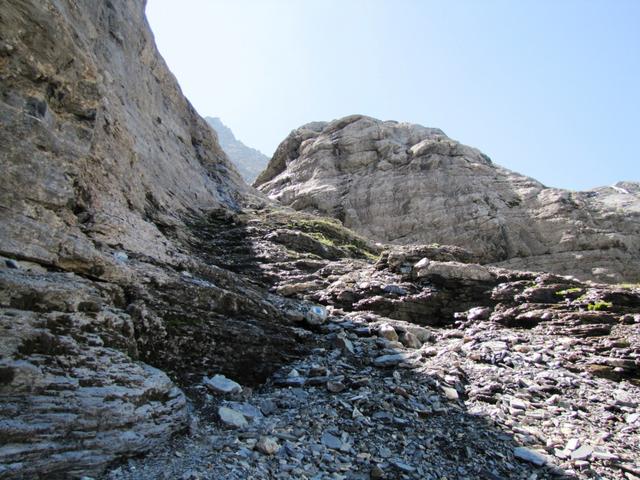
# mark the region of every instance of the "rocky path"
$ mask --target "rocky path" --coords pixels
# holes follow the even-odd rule
[[[289,478],[312,479],[530,479],[557,478],[640,479],[640,296],[637,289],[583,283],[571,277],[504,270],[473,264],[471,254],[459,248],[435,245],[390,248],[375,263],[353,258],[332,259],[335,253],[319,235],[329,226],[305,223],[306,218],[286,221],[317,229],[295,234],[273,215],[238,223],[238,231],[205,238],[225,267],[272,284],[272,302],[299,326],[299,336],[316,347],[310,354],[281,368],[256,390],[233,385],[224,393],[209,380],[199,385],[201,403],[190,435],[148,458],[132,460],[110,472],[108,480],[167,478],[200,479]],[[313,304],[320,308],[321,316],[308,314]],[[238,238],[245,244],[237,252]]]
[[[292,478],[309,479],[478,479],[600,478],[605,479],[640,479],[640,386],[624,380],[618,383],[583,372],[576,373],[571,363],[589,344],[571,336],[550,337],[540,330],[506,328],[487,319],[450,329],[428,329],[371,315],[332,315],[316,334],[319,346],[307,357],[280,370],[259,390],[225,394],[208,389],[206,404],[190,436],[145,459],[132,460],[109,473],[109,480],[165,478],[198,479]],[[617,336],[637,342],[640,323],[620,326]]]

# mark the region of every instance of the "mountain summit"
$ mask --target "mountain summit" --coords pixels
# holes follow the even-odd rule
[[[232,130],[223,123],[219,117],[206,117],[206,120],[217,134],[220,145],[230,159],[235,165],[242,177],[248,184],[252,183],[268,164],[269,158],[261,152],[256,149],[249,147],[236,138]]]
[[[456,245],[471,250],[481,262],[519,269],[543,270],[609,282],[634,281],[640,277],[640,184],[631,182],[580,192],[545,187],[540,182],[497,165],[480,151],[449,138],[440,130],[407,123],[380,120],[360,115],[354,115],[330,122],[314,122],[296,129],[281,143],[267,168],[256,181],[256,186],[272,198],[296,209],[332,216],[342,221],[345,226],[375,240],[397,244],[436,243]]]

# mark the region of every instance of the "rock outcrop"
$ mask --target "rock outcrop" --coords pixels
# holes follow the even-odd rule
[[[310,238],[326,226],[312,216],[283,210],[246,212],[237,217],[233,228],[215,244],[215,255],[240,271],[253,271],[234,236],[254,246],[263,273],[272,278],[274,293],[289,285],[301,286],[280,299],[281,306],[319,348],[275,372],[260,389],[249,395],[218,390],[204,401],[205,409],[216,412],[218,422],[202,422],[195,435],[109,472],[108,480],[150,480],[156,478],[327,478],[331,477],[431,479],[446,478],[484,478],[501,479],[606,478],[627,480],[640,471],[640,449],[635,440],[640,430],[640,350],[640,289],[579,282],[571,277],[510,270],[473,263],[470,253],[459,248],[415,245],[389,248],[374,262],[365,257],[334,260],[292,250],[307,248],[308,240],[297,237],[269,238],[268,231],[307,223]],[[324,304],[326,318],[310,323],[299,308],[310,302]],[[205,386],[213,392],[209,378]]]
[[[640,413],[638,401],[640,296],[637,286],[611,287],[555,275],[513,271],[477,263],[487,252],[453,246],[413,245],[383,249],[336,221],[280,206],[244,184],[220,148],[209,126],[194,113],[154,47],[141,0],[10,0],[0,8],[0,298],[0,479],[99,477],[112,465],[108,478],[342,478],[534,478],[587,472],[588,477],[631,479],[640,471],[637,441]],[[265,175],[272,175],[277,162],[290,157],[285,144]],[[419,129],[426,137],[448,142],[438,130]],[[636,187],[619,186],[622,200]],[[172,438],[188,429],[194,435]]]
[[[212,215],[224,215],[245,205],[266,203],[263,197],[246,186],[218,144],[211,129],[186,100],[158,52],[144,15],[144,1],[10,1],[0,8],[0,292],[0,478],[61,478],[99,473],[110,461],[152,450],[188,425],[185,391],[207,374],[244,372],[243,382],[254,385],[306,347],[283,315],[265,299],[264,288],[206,261],[196,250],[199,228]]]
[[[346,226],[374,240],[398,244],[435,243],[455,245],[469,249],[482,262],[518,269],[551,271],[608,282],[637,281],[640,277],[640,183],[628,182],[583,192],[576,192],[546,187],[539,182],[496,165],[483,153],[450,139],[437,129],[355,115],[334,121],[310,123],[295,130],[281,143],[267,168],[256,181],[258,188],[284,205],[337,218]]]
[[[253,183],[258,176],[266,167],[269,161],[268,157],[256,149],[249,147],[236,138],[232,130],[223,123],[219,117],[206,117],[207,122],[216,131],[219,143],[222,148],[229,158],[234,164],[245,181],[249,184]]]

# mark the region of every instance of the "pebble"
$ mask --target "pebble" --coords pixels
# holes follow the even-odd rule
[[[113,253],[113,256],[117,263],[123,264],[127,262],[129,258],[127,254],[122,251],[118,251]]]
[[[227,407],[221,406],[218,410],[218,414],[222,422],[226,425],[233,428],[243,428],[248,426],[248,422],[244,415],[240,412],[233,409]]]
[[[333,393],[337,393],[342,392],[347,387],[341,382],[327,381],[326,386],[327,390]]]
[[[210,378],[205,378],[204,385],[211,390],[216,393],[227,394],[234,394],[242,392],[242,386],[236,382],[227,378],[223,375],[217,374]]]
[[[403,345],[408,348],[416,349],[421,348],[422,344],[416,335],[410,332],[406,332],[401,335],[400,340]]]
[[[397,342],[399,338],[397,333],[393,326],[387,323],[383,323],[385,324],[380,325],[378,332],[378,336],[386,339],[393,342]]]
[[[327,447],[335,450],[339,450],[342,446],[342,442],[341,439],[334,435],[329,432],[324,432],[321,438],[321,442]]]
[[[279,444],[275,438],[266,436],[262,436],[255,445],[255,449],[267,455],[272,455],[278,452],[280,448]]]
[[[575,438],[571,438],[567,443],[565,447],[565,450],[572,451],[576,450],[580,445],[580,443],[579,439]]]
[[[547,459],[539,453],[525,447],[518,447],[513,450],[514,456],[519,459],[523,460],[538,466],[541,466],[547,463]]]
[[[443,393],[444,391],[445,397],[449,400],[457,400],[459,399],[459,395],[456,389],[455,388],[447,387],[442,387]]]
[[[408,361],[415,357],[413,355],[405,353],[399,353],[397,354],[391,354],[385,355],[375,358],[374,365],[380,367],[388,367],[397,365],[402,362]]]
[[[18,264],[15,260],[11,259],[6,259],[5,262],[6,267],[10,269],[18,269],[20,268]]]
[[[352,354],[352,356],[355,352],[353,344],[350,340],[343,335],[339,335],[336,339],[336,345],[342,352],[343,353],[348,354]]]
[[[592,447],[588,445],[583,445],[574,450],[571,454],[571,458],[574,460],[585,460],[592,456],[593,451]]]
[[[304,316],[307,323],[314,326],[318,326],[324,324],[328,317],[328,314],[326,308],[320,305],[313,305],[306,311]]]

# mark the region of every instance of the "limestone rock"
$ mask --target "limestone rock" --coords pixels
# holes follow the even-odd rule
[[[416,264],[414,267],[415,274],[417,278],[423,278],[435,280],[441,279],[445,281],[478,281],[482,282],[491,281],[494,277],[491,271],[487,268],[481,265],[475,264],[466,264],[458,262],[446,262],[430,261],[425,258]]]
[[[398,341],[398,335],[394,328],[390,324],[386,323],[381,325],[380,326],[378,332],[379,336],[393,342]]]
[[[514,456],[519,459],[526,461],[535,465],[540,466],[544,465],[548,461],[545,457],[539,453],[525,447],[518,447],[514,449]]]
[[[104,278],[122,274],[109,249],[120,249],[130,254],[149,255],[168,263],[177,262],[176,249],[161,233],[182,224],[186,214],[217,207],[236,208],[248,190],[218,144],[213,133],[181,93],[177,83],[158,52],[144,16],[144,2],[117,0],[78,5],[72,1],[28,1],[4,8],[0,24],[4,42],[12,47],[1,56],[3,100],[0,104],[0,164],[4,173],[0,179],[0,221],[4,227],[0,240],[0,250],[8,255]]]
[[[220,147],[213,132],[189,104],[157,50],[144,15],[144,0],[91,2],[29,0],[2,4],[0,51],[0,246],[0,373],[0,475],[15,478],[68,478],[99,474],[111,462],[153,450],[188,425],[184,389],[196,396],[202,374],[221,369],[233,376],[244,371],[243,382],[255,383],[275,371],[272,354],[283,360],[307,340],[298,337],[259,288],[232,272],[218,267],[198,244],[220,219],[227,228],[239,208],[267,205],[264,197],[246,186]],[[247,363],[257,366],[247,373]]]
[[[0,271],[0,329],[3,333],[0,343],[0,435],[4,445],[0,452],[0,473],[17,478],[37,478],[60,471],[72,476],[100,473],[103,466],[116,459],[148,451],[163,444],[174,434],[186,429],[188,421],[185,396],[164,372],[136,360],[137,352],[133,321],[129,314],[117,308],[102,309],[101,304],[108,303],[110,295],[118,294],[117,288],[94,284],[71,274],[51,274],[31,280],[28,273],[14,270],[6,273]]]
[[[218,414],[221,421],[227,426],[233,428],[243,428],[248,426],[248,422],[242,412],[233,409],[225,406],[221,406],[218,410]]]
[[[224,375],[217,374],[210,378],[206,378],[203,383],[208,388],[213,391],[217,393],[228,394],[233,394],[242,392],[242,387],[236,382],[224,376]]]
[[[314,122],[296,129],[281,143],[266,169],[255,182],[259,189],[278,201],[293,208],[335,217],[351,228],[371,239],[398,244],[427,244],[435,242],[469,249],[482,263],[491,263],[514,269],[549,271],[608,282],[637,281],[640,277],[640,183],[626,182],[582,192],[576,192],[546,187],[537,181],[496,165],[483,153],[449,138],[440,130],[411,124],[377,120],[359,114],[328,122]]]
[[[272,455],[278,452],[280,447],[276,439],[272,437],[262,436],[256,444],[255,449],[267,455]]]

